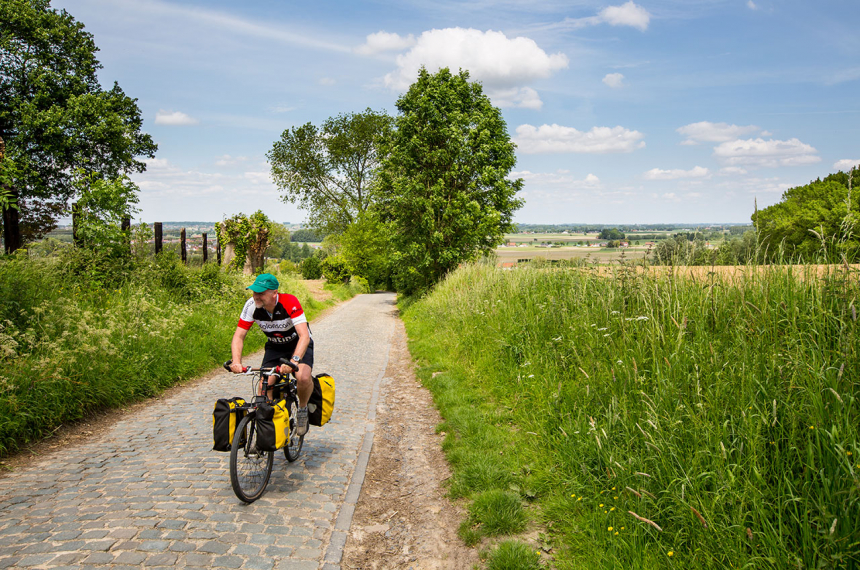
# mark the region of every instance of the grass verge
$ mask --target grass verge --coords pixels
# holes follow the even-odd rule
[[[560,568],[846,568],[860,566],[860,397],[856,274],[836,273],[817,278],[789,271],[754,271],[730,285],[713,278],[703,284],[666,271],[658,275],[620,270],[602,277],[586,269],[503,271],[475,264],[456,271],[430,295],[406,308],[404,315],[420,379],[430,388],[444,420],[444,447],[453,469],[449,493],[474,500],[493,489],[535,500],[555,547],[555,564]]]

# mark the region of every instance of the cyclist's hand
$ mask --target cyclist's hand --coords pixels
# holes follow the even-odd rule
[[[243,367],[241,363],[233,362],[230,365],[230,370],[234,373],[239,373],[243,372]]]
[[[279,367],[279,373],[283,376],[287,376],[292,370],[289,366],[285,364],[281,364]]]

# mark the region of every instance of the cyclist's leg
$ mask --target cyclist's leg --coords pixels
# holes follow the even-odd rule
[[[296,373],[299,402],[299,407],[306,407],[309,399],[313,391],[312,370],[314,361],[314,354],[313,342],[312,340],[299,364],[299,371]]]
[[[293,353],[281,347],[273,347],[266,344],[265,351],[261,368],[269,368],[281,365],[280,358],[289,358]],[[268,376],[266,379],[268,385],[276,384],[277,378],[274,376]],[[273,391],[271,388],[267,390],[267,398],[273,398]]]

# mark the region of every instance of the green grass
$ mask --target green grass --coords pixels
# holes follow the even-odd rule
[[[174,256],[134,261],[107,261],[68,249],[51,258],[30,259],[24,256],[0,258],[0,413],[0,457],[51,433],[59,425],[80,419],[99,409],[117,406],[154,395],[170,386],[195,377],[230,359],[230,343],[240,311],[249,294],[244,288],[252,278],[225,273],[212,263],[201,269],[187,269]],[[290,276],[280,276],[282,290],[296,294],[310,319],[331,304],[314,301],[299,280]],[[265,339],[256,326],[246,338],[245,353],[261,348]],[[355,290],[341,285],[334,294],[338,299],[353,295]]]
[[[487,556],[487,566],[488,570],[538,570],[542,568],[539,555],[527,545],[521,542],[513,541],[504,541],[498,545],[495,549],[491,550]]]
[[[429,295],[404,311],[412,352],[420,364],[419,375],[432,392],[445,421],[444,448],[453,467],[450,494],[475,499],[488,490],[517,491],[523,499],[534,497],[551,534],[558,568],[850,568],[860,566],[860,361],[858,357],[857,276],[838,273],[822,279],[798,276],[799,269],[753,272],[741,283],[714,281],[705,284],[668,273],[661,276],[620,271],[603,278],[586,269],[500,271],[482,264],[459,269]]]

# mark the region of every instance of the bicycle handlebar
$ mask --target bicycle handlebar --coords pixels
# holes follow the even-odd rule
[[[270,369],[256,368],[249,366],[244,366],[241,373],[245,373],[262,372],[265,370],[270,370],[272,374],[278,373],[278,367],[273,367]],[[280,358],[281,363],[286,364],[292,368],[293,372],[298,372],[298,366],[290,360],[284,358]],[[232,371],[230,367],[232,363],[232,359],[227,361],[223,365],[224,369],[228,371]]]

